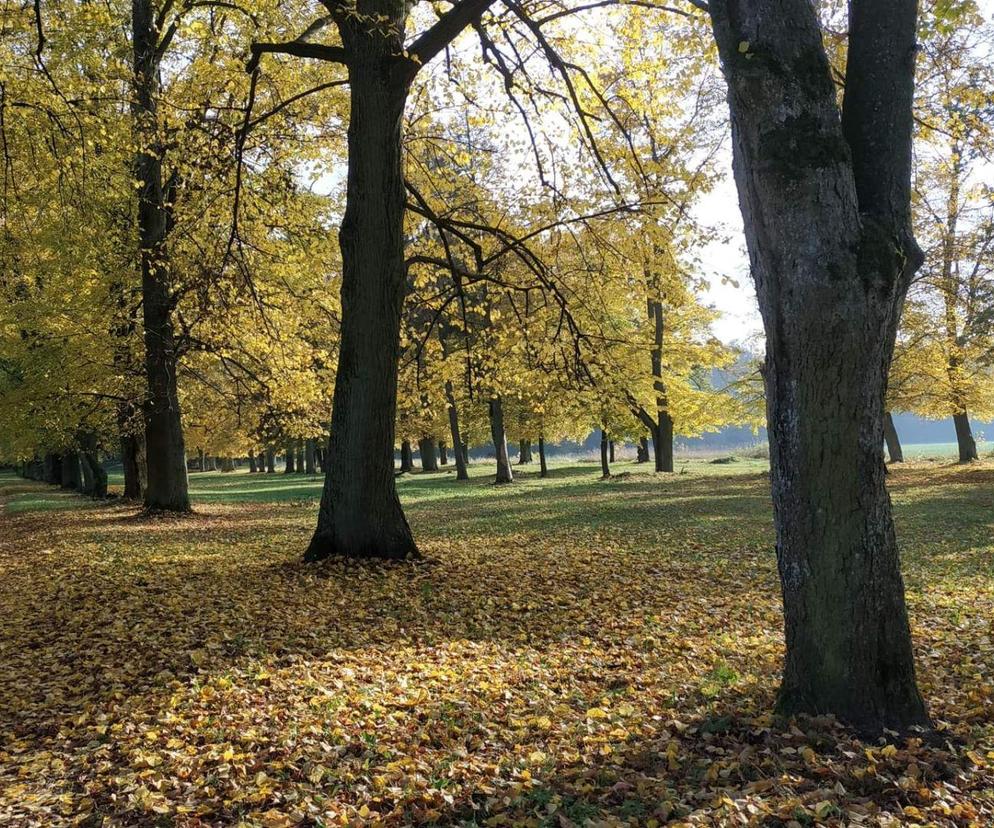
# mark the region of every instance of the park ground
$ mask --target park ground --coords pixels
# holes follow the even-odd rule
[[[5,474],[0,483],[0,825],[55,826],[523,825],[565,827],[587,825],[994,825],[994,466],[990,460],[963,468],[943,459],[911,463],[889,475],[902,549],[920,680],[940,736],[927,742],[891,734],[861,742],[829,719],[782,721],[771,715],[783,648],[766,464],[749,458],[716,464],[700,458],[683,461],[680,474],[659,476],[622,462],[604,482],[595,463],[558,464],[547,481],[526,473],[510,488],[488,485],[489,464],[474,464],[472,481],[460,485],[451,473],[406,475],[398,486],[425,559],[415,563],[299,562],[315,520],[320,479],[305,476],[193,474],[195,515],[152,519],[119,502],[98,503]]]

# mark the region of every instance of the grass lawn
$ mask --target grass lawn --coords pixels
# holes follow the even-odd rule
[[[597,464],[557,464],[547,481],[530,472],[504,489],[488,485],[489,465],[473,464],[473,480],[457,484],[452,472],[402,477],[399,489],[425,560],[409,564],[299,563],[313,526],[322,481],[314,476],[192,474],[195,515],[146,519],[132,505],[93,502],[6,474],[0,481],[0,826],[429,825],[815,825],[994,825],[994,471],[989,463],[960,468],[945,461],[912,463],[890,475],[914,629],[920,684],[943,737],[934,745],[896,737],[861,743],[829,720],[779,721],[770,716],[781,657],[781,620],[765,462],[747,459],[721,465],[695,458],[682,462],[683,474],[656,476],[633,464],[614,464],[623,477],[600,482]]]

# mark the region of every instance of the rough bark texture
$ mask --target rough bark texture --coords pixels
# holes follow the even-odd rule
[[[293,473],[295,469],[294,462],[294,447],[292,441],[288,441],[285,445],[284,450],[285,459],[284,460],[284,474],[289,474]]]
[[[249,473],[256,473],[258,469],[257,470],[256,457],[254,451],[250,451],[248,456],[249,462]]]
[[[447,447],[444,441],[438,440],[437,445],[439,464],[441,466],[447,466],[449,461],[447,451]]]
[[[497,397],[490,400],[489,405],[489,417],[496,460],[496,470],[495,483],[502,484],[513,482],[513,474],[508,454],[506,436],[504,425],[502,399]]]
[[[754,279],[767,338],[765,377],[778,562],[784,603],[786,652],[778,706],[784,712],[831,713],[864,731],[929,724],[924,704],[918,692],[890,503],[884,484],[883,403],[898,318],[910,278],[922,259],[910,229],[910,141],[916,8],[910,0],[853,0],[851,10],[846,92],[841,119],[813,5],[806,0],[711,0],[709,7],[728,91],[733,133],[733,163]]]
[[[468,480],[467,459],[460,431],[458,412],[456,405],[452,381],[446,380],[445,390],[453,452],[457,470],[457,480]]]
[[[162,149],[157,144],[157,115],[158,69],[156,51],[158,39],[152,0],[132,0],[134,97],[133,111],[139,148],[136,159],[136,176],[139,182],[138,216],[147,393],[144,408],[145,435],[148,479],[144,494],[145,506],[152,509],[184,512],[190,509],[186,456],[177,389],[177,370],[178,356],[172,318],[174,299],[171,293],[166,241],[169,229],[169,219],[163,182]]]
[[[350,110],[346,207],[339,235],[343,264],[341,334],[329,447],[329,462],[316,530],[305,557],[311,561],[332,555],[402,559],[419,554],[396,492],[394,465],[395,428],[400,322],[407,281],[404,260],[404,210],[406,198],[402,165],[402,122],[413,66],[402,54],[407,7],[390,0],[369,0],[363,14],[384,14],[391,24],[390,34],[370,33],[362,15],[340,18],[338,25],[344,47],[349,54]]]
[[[958,446],[959,462],[966,463],[978,460],[979,457],[968,414],[965,410],[953,415],[953,419]]]
[[[606,431],[602,427],[600,442],[600,457],[602,476],[605,479],[610,477],[609,452],[609,442]]]
[[[316,440],[308,438],[305,443],[305,474],[312,475],[316,474]]]
[[[616,449],[614,440],[609,440],[609,459],[612,464],[616,461]]]
[[[266,473],[269,474],[275,473],[275,451],[271,448],[266,448]]]
[[[898,433],[895,426],[891,412],[887,411],[884,416],[884,437],[890,460],[891,463],[900,463],[904,461],[903,453]]]
[[[544,437],[539,437],[538,445],[540,468],[540,477],[544,478],[548,477],[548,470],[545,449],[545,444]]]
[[[304,474],[305,472],[304,442],[302,438],[296,441],[295,448],[295,471],[299,474]]]

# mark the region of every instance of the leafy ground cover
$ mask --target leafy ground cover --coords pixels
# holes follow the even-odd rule
[[[400,489],[426,560],[412,564],[299,563],[313,523],[320,483],[316,478],[209,474],[193,476],[196,515],[148,520],[129,505],[89,502],[9,475],[0,477],[0,813],[2,825],[206,826],[377,825],[816,825],[994,825],[994,574],[992,570],[994,474],[989,467],[916,463],[891,475],[923,690],[941,734],[935,742],[889,736],[862,742],[829,720],[780,721],[770,715],[781,652],[781,624],[767,483],[760,461],[713,464],[698,459],[678,475],[656,477],[619,463],[630,476],[600,482],[595,465],[558,466],[549,481],[526,475],[512,487],[494,489],[480,467],[467,485],[445,474],[407,476]]]

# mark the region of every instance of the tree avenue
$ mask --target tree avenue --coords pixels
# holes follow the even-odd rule
[[[901,442],[899,412],[945,421],[956,436],[957,472],[984,467],[979,422],[994,416],[994,31],[974,1],[861,0],[815,6],[805,0],[681,0],[674,4],[529,0],[232,2],[218,0],[64,0],[5,9],[0,32],[0,459],[31,477],[102,500],[119,495],[143,515],[192,512],[201,481],[249,481],[304,498],[322,488],[303,559],[418,559],[420,548],[397,491],[484,498],[512,509],[561,472],[560,451],[588,451],[598,492],[650,499],[660,491],[700,499],[684,474],[694,439],[726,428],[767,429],[776,552],[786,646],[777,709],[788,716],[830,714],[861,732],[928,730],[932,723],[918,683],[883,449],[898,481],[915,458]],[[744,335],[725,335],[716,296],[739,295],[725,226],[711,207],[721,195],[729,154],[764,338],[762,358]],[[655,487],[621,489],[634,470]]]

